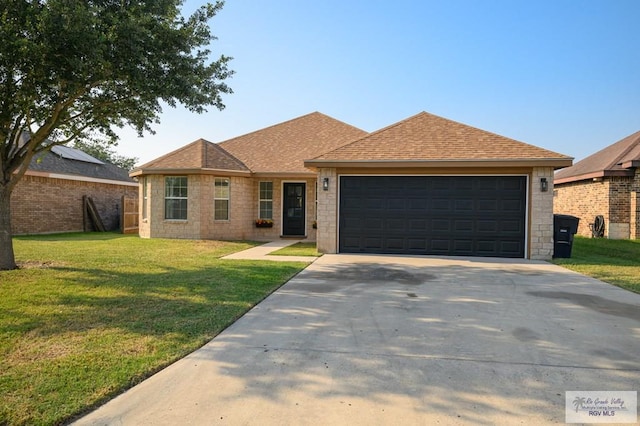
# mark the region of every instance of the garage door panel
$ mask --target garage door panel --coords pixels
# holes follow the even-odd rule
[[[469,199],[465,199],[461,200],[455,200],[454,203],[454,213],[457,212],[470,212],[474,210],[474,205],[473,200]]]
[[[499,208],[498,201],[495,199],[481,199],[476,201],[476,205],[475,207],[476,211],[481,212],[488,212],[493,213],[497,211],[498,211],[498,206]]]
[[[431,210],[436,212],[439,211],[450,211],[452,207],[453,200],[438,198],[434,199],[433,199],[428,203],[427,204],[427,211]]]
[[[459,239],[454,240],[453,248],[455,255],[471,255],[473,252],[473,241],[471,240]]]
[[[450,219],[433,219],[431,222],[431,231],[436,233],[440,232],[441,233],[450,233],[452,229],[452,224]]]
[[[524,203],[523,201],[517,200],[502,200],[500,204],[501,208],[502,211],[507,212],[519,212],[523,211]]]
[[[526,176],[341,176],[340,181],[339,245],[340,252],[395,253],[524,257],[526,208]]]
[[[506,220],[500,222],[500,232],[503,233],[515,233],[519,234],[523,232],[524,231],[523,226],[523,225],[520,221],[516,220]]]
[[[471,220],[454,220],[454,230],[457,232],[463,232],[467,233],[469,232],[473,232],[474,228],[474,222]]]

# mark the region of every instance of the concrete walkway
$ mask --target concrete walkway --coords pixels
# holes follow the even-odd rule
[[[305,240],[285,239],[274,241],[255,247],[223,257],[222,259],[245,260],[261,260],[282,261],[313,262],[317,259],[317,257],[307,256],[291,256],[269,255],[269,253],[276,251],[282,248],[287,247],[296,243],[304,241]]]
[[[637,390],[640,383],[640,296],[548,263],[525,260],[358,255],[324,255],[229,327],[209,343],[79,420],[76,425],[437,425],[541,425],[565,423],[565,391]]]

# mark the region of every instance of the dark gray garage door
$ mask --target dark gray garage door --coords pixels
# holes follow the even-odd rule
[[[345,253],[386,253],[508,257],[523,258],[525,248],[526,176],[342,176],[340,180],[339,251]]]

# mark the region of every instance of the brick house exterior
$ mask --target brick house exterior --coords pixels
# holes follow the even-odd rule
[[[604,236],[613,239],[640,239],[640,172],[637,168],[640,164],[640,132],[637,132],[578,162],[574,166],[558,171],[555,176],[554,213],[572,215],[580,218],[578,235],[592,236],[591,226],[597,215],[604,216],[605,228]]]
[[[140,181],[140,236],[149,238],[231,239],[271,240],[291,236],[317,241],[319,250],[326,253],[349,252],[342,244],[346,225],[342,222],[341,184],[350,178],[374,176],[425,180],[430,185],[446,180],[474,200],[448,198],[446,202],[453,213],[460,204],[455,232],[462,233],[460,238],[434,241],[426,234],[419,236],[435,246],[451,244],[452,254],[492,255],[541,259],[550,259],[553,252],[553,170],[571,164],[572,158],[428,114],[423,113],[370,134],[317,112],[217,144],[201,139],[146,164],[130,173]],[[411,200],[398,198],[387,191],[385,203],[409,205]],[[270,219],[273,223],[272,228],[257,228],[255,219]],[[511,228],[518,236],[515,242],[501,236]],[[465,189],[465,185],[481,185],[480,195]],[[503,187],[512,192],[515,198],[501,200]],[[368,205],[380,201],[377,193],[372,193],[371,198],[361,204]],[[484,208],[485,221],[479,223],[473,215]],[[389,230],[381,239],[389,241],[395,239]],[[419,254],[433,254],[427,246]],[[388,220],[397,224],[399,219],[392,217]],[[424,204],[425,200],[419,199],[413,204]],[[485,247],[499,247],[493,252]],[[475,211],[462,211],[470,206]]]
[[[146,238],[174,238],[240,240],[245,239],[268,241],[284,236],[293,236],[316,241],[316,174],[303,166],[303,161],[351,141],[366,132],[320,113],[316,112],[217,144],[201,139],[135,169],[130,175],[139,179],[141,206],[139,224],[140,236]],[[179,218],[168,218],[166,208],[167,182],[172,181],[172,177],[181,178],[186,184],[184,191],[188,199],[184,216]],[[298,226],[292,231],[286,228],[287,214],[282,213],[285,207],[284,188],[295,185],[303,190],[300,199],[305,204],[294,210],[303,215]],[[216,218],[216,181],[228,184],[228,201],[228,216]],[[262,199],[262,206],[270,206],[261,211],[260,191],[261,185],[269,185],[268,199]],[[271,228],[258,228],[255,223],[258,218],[272,221]]]
[[[318,208],[318,221],[319,225],[318,246],[321,251],[332,253],[340,252],[340,200],[338,184],[350,176],[415,176],[452,177],[462,184],[471,180],[487,177],[526,177],[525,199],[526,207],[522,220],[524,249],[521,257],[536,259],[551,259],[553,252],[553,169],[571,164],[572,158],[423,112],[314,159],[305,161],[305,165],[318,171],[320,180],[337,183],[327,191],[319,191]],[[457,233],[456,225],[477,227],[473,217],[477,212],[471,210],[469,215],[462,213],[458,222],[452,221],[448,232]],[[480,231],[471,239],[476,244],[482,244]],[[464,244],[464,237],[460,241],[452,239],[451,245]],[[547,191],[542,190],[541,180],[547,181]],[[477,204],[484,201],[477,197],[473,202]],[[495,205],[497,211],[506,206]],[[496,229],[494,236],[502,232]]]
[[[29,169],[13,191],[11,199],[12,231],[14,235],[68,232],[80,232],[87,229],[83,207],[83,196],[88,196],[92,198],[107,230],[118,230],[120,225],[121,196],[136,198],[138,194],[138,184],[128,176],[126,171],[111,164],[95,161],[89,162],[71,158],[66,154],[86,160],[88,156],[84,153],[80,154],[74,149],[65,147],[54,152],[48,152],[32,162]]]

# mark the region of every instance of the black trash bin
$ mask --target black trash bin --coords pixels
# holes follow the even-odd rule
[[[572,247],[574,236],[577,232],[579,221],[580,218],[568,215],[554,214],[554,251],[553,258],[570,258],[571,256]]]

